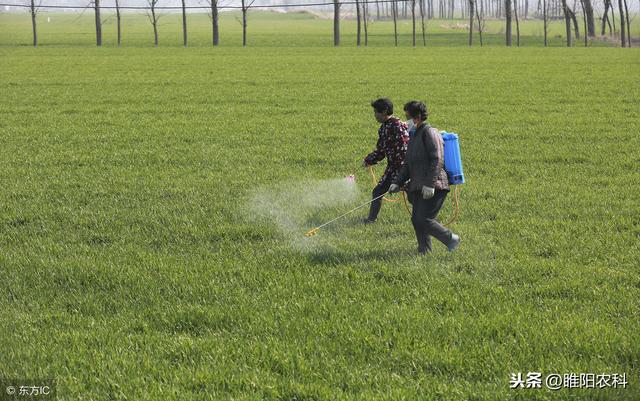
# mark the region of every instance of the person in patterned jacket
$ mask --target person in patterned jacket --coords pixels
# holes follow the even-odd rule
[[[393,115],[393,105],[390,99],[384,98],[380,98],[371,103],[374,110],[375,119],[382,124],[378,130],[378,138],[375,150],[370,153],[364,158],[363,165],[365,168],[369,166],[374,165],[381,161],[386,157],[387,161],[387,166],[380,180],[372,192],[372,196],[374,199],[387,192],[391,184],[397,177],[404,163],[405,156],[409,140],[409,136],[407,130],[407,125],[397,117]],[[368,217],[365,219],[365,223],[370,223],[375,221],[381,208],[382,199],[377,199],[371,203]]]

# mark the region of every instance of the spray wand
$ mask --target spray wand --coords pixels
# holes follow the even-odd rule
[[[310,230],[304,234],[306,237],[310,237],[316,234],[321,228],[330,224],[355,211],[371,203],[376,200],[381,198],[389,192],[384,193],[364,203],[345,213],[321,225]]]

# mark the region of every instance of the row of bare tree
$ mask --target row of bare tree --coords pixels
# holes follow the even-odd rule
[[[386,16],[394,21],[394,44],[398,46],[398,19],[409,14],[412,21],[412,45],[417,46],[416,31],[417,6],[420,20],[422,43],[426,47],[426,19],[434,18],[434,0],[354,0],[357,23],[356,45],[361,47],[364,30],[364,45],[368,46],[368,25],[371,18],[368,4],[376,4],[376,19],[382,19]],[[465,6],[461,8],[462,16],[469,20],[469,46],[473,45],[473,32],[478,31],[480,45],[483,45],[483,30],[485,26],[485,12],[492,16],[505,17],[506,25],[506,46],[512,46],[512,22],[515,17],[516,33],[516,45],[520,47],[520,13],[524,12],[526,20],[529,7],[528,0],[524,0],[524,6],[516,0],[459,0]],[[538,12],[544,21],[544,46],[548,45],[548,19],[560,16],[558,10],[562,10],[562,16],[565,20],[567,46],[573,46],[572,25],[576,40],[580,38],[579,25],[575,9],[578,0],[574,0],[573,9],[569,7],[566,0],[538,0]],[[630,23],[627,0],[617,0],[620,29],[620,38],[622,47],[631,47]],[[590,0],[580,0],[584,25],[584,44],[588,46],[588,39],[595,37],[595,26],[593,6]],[[212,44],[216,47],[219,43],[219,0],[207,0],[208,14],[212,23]],[[602,19],[602,36],[606,33],[607,25],[610,33],[616,34],[614,0],[604,0],[604,13]],[[334,46],[340,46],[340,34],[341,6],[353,3],[348,1],[333,0]],[[154,31],[154,45],[158,46],[158,23],[160,16],[157,11],[159,0],[146,0],[148,5],[147,14]],[[97,46],[102,46],[102,24],[100,0],[90,0],[95,13],[96,41]],[[256,0],[241,0],[242,45],[247,46],[247,13]],[[439,17],[453,18],[455,0],[438,0]],[[41,6],[36,4],[36,0],[29,0],[33,31],[33,43],[36,47],[38,43],[36,16]],[[185,47],[188,43],[187,14],[186,0],[181,0],[183,41]],[[121,23],[121,8],[119,0],[115,0],[115,5],[117,28],[117,45],[121,45],[122,36]]]
[[[512,46],[513,39],[512,24],[515,17],[516,33],[516,45],[520,47],[520,21],[519,10],[524,12],[526,20],[529,6],[528,0],[524,0],[525,6],[519,6],[517,0],[468,0],[468,5],[462,9],[462,16],[469,19],[469,46],[473,46],[473,32],[477,30],[481,47],[483,43],[483,30],[485,26],[485,4],[491,5],[495,3],[502,4],[504,8],[497,6],[488,10],[499,17],[504,13],[506,24],[506,46]],[[575,10],[577,0],[574,0],[573,9],[569,7],[566,0],[539,0],[538,6],[543,20],[544,46],[548,46],[548,22],[550,18],[559,16],[558,10],[561,9],[566,23],[566,37],[568,48],[573,45],[571,23],[573,23],[576,39],[580,38],[578,19]],[[418,3],[422,30],[422,42],[426,47],[425,20],[425,10],[427,20],[432,14],[433,0],[397,0],[390,0],[391,8],[391,15],[394,25],[394,38],[396,47],[398,43],[397,23],[398,13],[398,1],[402,1],[405,8],[409,8],[412,21],[412,44],[416,47],[416,2]],[[584,45],[588,46],[588,39],[595,37],[595,24],[594,11],[591,0],[580,0],[584,25]],[[631,47],[630,24],[627,0],[618,0],[620,25],[620,38],[622,47]],[[362,0],[355,0],[356,6],[357,29],[356,42],[357,46],[361,46],[361,26],[364,26],[365,46],[368,42],[367,24],[368,6],[369,2]],[[611,34],[611,22],[608,15],[610,9],[614,37],[616,32],[614,10],[611,0],[605,0],[605,10],[602,19],[602,36],[606,33],[605,24],[608,23]],[[334,0],[334,45],[338,46],[340,42],[340,0]],[[447,16],[453,18],[453,9],[454,0],[449,0],[451,5],[447,10]],[[441,0],[440,10],[445,9],[441,6],[445,0]],[[477,25],[474,29],[475,20],[477,20]],[[562,8],[557,8],[560,3]]]
[[[567,3],[567,0],[561,0],[563,15],[565,21],[566,35],[566,42],[568,47],[573,46],[572,29],[572,23],[576,39],[580,39],[579,24],[576,15],[576,0],[572,9]],[[588,39],[596,36],[594,12],[591,0],[579,0],[582,9],[584,46],[588,46]],[[620,39],[622,47],[631,47],[630,23],[627,0],[618,0],[620,27]],[[513,1],[516,30],[517,45],[520,46],[519,20],[517,10],[517,0],[505,0],[506,30],[506,46],[512,46],[512,23],[511,2]],[[602,36],[606,33],[604,24],[609,23],[610,33],[611,31],[611,23],[608,16],[610,9],[613,22],[613,32],[615,35],[615,23],[614,8],[612,4],[612,0],[604,0],[605,8],[604,14],[602,18]],[[544,45],[547,46],[548,40],[548,28],[549,11],[547,5],[547,0],[542,0],[544,27]],[[471,43],[471,30],[470,32],[470,45]]]
[[[216,47],[219,43],[219,0],[206,0],[208,7],[208,15],[212,23],[212,45]],[[157,9],[159,0],[146,0],[149,7],[149,11],[147,15],[154,31],[154,45],[158,46],[159,42],[158,33],[158,23],[160,16],[157,12]],[[186,0],[181,0],[183,43],[185,47],[188,45],[187,13]],[[246,46],[246,37],[247,15],[248,10],[255,0],[251,0],[248,4],[246,0],[242,0],[242,8],[243,46]],[[118,45],[121,45],[120,14],[118,0],[116,0],[118,40]],[[100,23],[98,5],[99,0],[93,0],[93,3],[96,8],[96,31],[98,35],[100,28],[97,27]],[[98,37],[98,46],[100,46],[101,39]]]
[[[216,47],[219,43],[219,0],[206,0],[209,8],[208,14],[212,22],[212,44]],[[159,41],[158,30],[158,26],[160,15],[157,11],[159,0],[146,0],[148,4],[148,10],[147,15],[153,28],[154,36],[154,45],[158,47]],[[103,21],[101,17],[101,0],[93,0],[89,3],[94,10],[95,17],[96,41],[97,46],[102,46],[102,27]],[[29,8],[31,15],[33,35],[33,45],[38,46],[37,23],[37,14],[43,6],[40,4],[36,5],[36,0],[30,0]],[[242,0],[242,6],[243,46],[246,46],[247,12],[255,0]],[[115,4],[117,31],[117,45],[120,46],[122,41],[122,28],[121,24],[122,8],[119,0],[115,0]],[[182,8],[182,22],[183,40],[184,46],[187,46],[188,40],[187,17],[187,8],[184,0],[181,0]]]

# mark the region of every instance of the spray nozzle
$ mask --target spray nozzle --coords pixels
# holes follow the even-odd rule
[[[319,227],[317,227],[310,230],[304,234],[306,238],[307,237],[310,237],[315,235],[319,229]]]

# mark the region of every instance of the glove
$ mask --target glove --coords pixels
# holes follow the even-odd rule
[[[396,193],[400,191],[400,186],[396,184],[391,184],[388,191],[390,193]]]
[[[435,192],[434,188],[423,186],[422,189],[422,195],[425,200],[429,199],[433,197]]]

